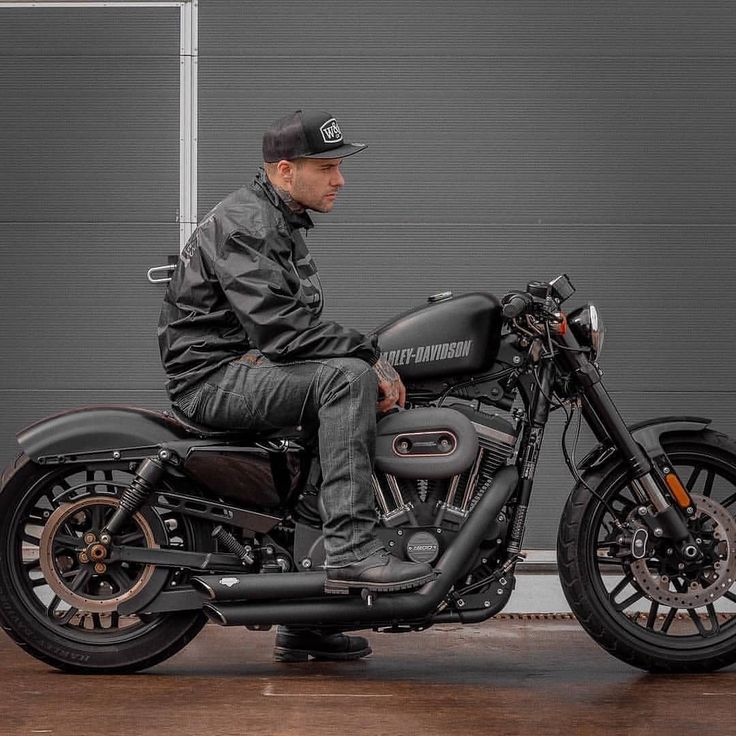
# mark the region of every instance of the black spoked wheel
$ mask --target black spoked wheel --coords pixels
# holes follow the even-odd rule
[[[646,670],[678,672],[715,670],[736,661],[736,445],[723,435],[707,432],[697,435],[665,437],[664,448],[677,473],[695,499],[698,510],[688,523],[703,552],[703,559],[696,563],[684,563],[669,542],[650,535],[645,556],[636,560],[631,553],[631,536],[621,532],[618,521],[630,530],[636,527],[637,503],[628,483],[626,468],[618,462],[604,468],[586,481],[608,502],[607,507],[582,487],[575,488],[563,513],[558,540],[558,560],[563,589],[572,608],[582,625],[602,646],[621,659]]]
[[[136,603],[149,603],[163,590],[183,584],[187,573],[108,559],[103,545],[97,544],[101,530],[118,506],[118,498],[134,476],[126,464],[65,465],[45,470],[21,456],[0,489],[0,617],[7,631],[32,655],[61,669],[82,672],[130,672],[154,665],[178,651],[199,631],[205,620],[199,611],[155,614],[121,613],[119,608],[136,610]],[[202,548],[203,532],[179,515],[145,505],[113,539],[113,544],[190,549]]]

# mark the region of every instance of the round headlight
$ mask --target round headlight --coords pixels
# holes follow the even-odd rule
[[[592,349],[591,359],[595,361],[601,352],[605,333],[605,329],[600,314],[594,304],[589,304],[575,310],[567,316],[567,322],[569,327],[581,345],[589,347]]]

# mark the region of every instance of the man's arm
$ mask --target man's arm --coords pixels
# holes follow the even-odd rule
[[[244,328],[251,343],[265,355],[275,361],[328,358],[345,356],[361,358],[372,365],[378,361],[378,352],[375,341],[357,331],[328,320],[322,320],[298,298],[300,281],[290,266],[290,245],[275,238],[258,238],[245,233],[233,233],[225,242],[213,266],[217,277],[234,312]]]

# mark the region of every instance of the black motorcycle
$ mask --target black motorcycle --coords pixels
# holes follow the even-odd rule
[[[282,431],[280,436],[254,436],[195,425],[175,410],[161,413],[125,406],[89,406],[44,419],[17,434],[23,453],[3,472],[0,494],[0,617],[7,632],[33,656],[61,669],[79,672],[124,672],[147,668],[173,655],[197,634],[206,621],[261,630],[283,624],[398,632],[424,630],[437,623],[479,623],[500,612],[513,592],[539,451],[550,412],[559,408],[567,415],[562,449],[576,483],[561,517],[558,540],[559,573],[570,606],[589,635],[615,656],[642,669],[673,672],[714,670],[736,661],[736,523],[729,509],[736,503],[736,443],[709,428],[709,419],[671,416],[626,427],[602,382],[597,363],[605,333],[595,306],[586,305],[566,314],[560,307],[575,291],[566,275],[547,283],[536,282],[499,300],[486,293],[440,294],[377,330],[383,355],[396,367],[407,387],[408,406],[379,420],[373,485],[380,538],[395,556],[432,565],[437,577],[414,592],[383,594],[357,589],[340,596],[326,594],[319,496],[319,472],[309,428]],[[583,418],[600,443],[576,466],[566,438],[576,414],[578,435]]]

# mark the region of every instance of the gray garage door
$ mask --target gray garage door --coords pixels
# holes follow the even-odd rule
[[[734,264],[736,76],[736,5],[728,2],[428,2],[419,0],[309,5],[295,1],[243,3],[209,0],[200,10],[200,213],[252,176],[264,125],[292,108],[314,106],[335,112],[347,136],[368,142],[370,148],[344,163],[347,185],[333,213],[320,218],[308,241],[323,274],[329,315],[366,330],[438,291],[487,289],[497,294],[564,271],[572,276],[580,298],[598,303],[609,331],[602,361],[610,388],[628,420],[678,413],[711,415],[719,427],[735,433],[733,360]],[[542,457],[527,542],[532,547],[552,548],[559,511],[571,483],[559,452],[560,421],[555,422]]]
[[[199,214],[252,177],[259,155],[261,129],[274,118],[301,105],[333,110],[349,137],[368,142],[369,150],[345,162],[346,188],[334,212],[319,219],[309,239],[326,287],[328,316],[364,330],[440,291],[488,290],[498,293],[566,270],[577,285],[579,299],[597,302],[609,329],[603,359],[607,383],[627,420],[677,413],[711,415],[718,427],[735,434],[732,336],[734,201],[736,4],[728,2],[392,2],[336,3],[200,1]],[[7,349],[2,356],[2,395],[8,408],[0,420],[5,458],[11,453],[11,431],[24,421],[60,407],[104,399],[163,406],[154,331],[161,289],[141,282],[141,273],[176,250],[177,78],[175,11],[120,11],[113,26],[94,20],[110,37],[94,42],[101,57],[89,64],[56,37],[56,59],[38,55],[37,38],[51,38],[52,27],[37,26],[24,48],[22,19],[8,31],[8,12],[2,18],[2,127],[12,134],[2,138],[1,207],[6,264],[2,302]],[[552,548],[557,517],[570,483],[558,450],[559,422],[555,422],[543,453],[527,545]],[[136,12],[145,15],[145,34],[132,27]]]
[[[155,333],[160,295],[145,279],[145,270],[178,249],[179,157],[179,9],[0,8],[0,207],[2,262],[0,305],[3,338],[0,359],[0,449],[3,465],[15,456],[14,431],[35,419],[76,405],[106,402],[165,406]]]

